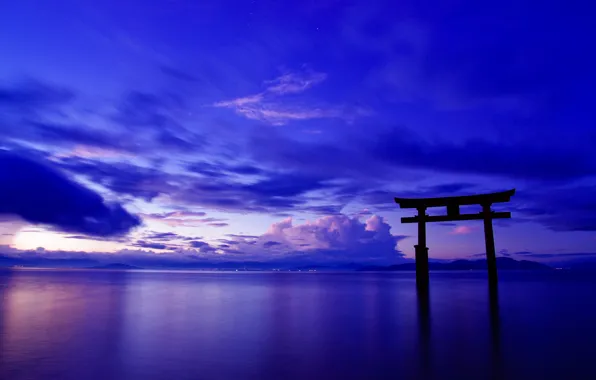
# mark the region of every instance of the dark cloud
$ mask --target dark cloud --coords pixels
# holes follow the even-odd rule
[[[196,161],[198,162],[193,162],[186,165],[186,169],[194,173],[200,174],[205,177],[224,178],[234,174],[241,175],[265,175],[269,172],[265,170],[252,165],[244,164],[231,164],[220,162]]]
[[[194,240],[196,241],[191,241],[189,242],[189,246],[193,248],[197,248],[201,253],[208,253],[216,251],[216,248],[211,246],[210,244],[202,241],[200,241]]]
[[[69,145],[78,144],[113,150],[135,151],[135,147],[129,143],[129,140],[123,139],[121,135],[113,131],[102,129],[97,129],[84,125],[72,125],[60,124],[48,121],[30,121],[27,124],[34,129],[34,133],[27,137],[44,142],[59,145]]]
[[[533,252],[525,251],[518,251],[520,252],[515,252],[512,254],[517,255],[531,255],[535,254]]]
[[[272,241],[268,241],[263,244],[263,245],[265,248],[269,248],[273,246],[280,245],[282,244],[280,242]]]
[[[226,236],[233,237],[233,238],[246,239],[255,239],[259,237],[259,236],[254,235],[236,234],[226,234]]]
[[[61,147],[70,147],[77,144],[115,151],[149,154],[158,150],[173,152],[193,152],[204,144],[204,138],[197,133],[191,131],[181,125],[186,108],[181,96],[171,93],[155,93],[136,91],[129,91],[118,103],[107,105],[117,111],[109,116],[103,113],[101,105],[85,106],[75,102],[76,98],[73,92],[57,86],[31,81],[15,84],[9,87],[0,85],[0,129],[3,133],[0,140],[11,139]],[[86,119],[102,120],[102,128],[80,123],[83,107]]]
[[[436,195],[439,194],[445,194],[460,193],[463,191],[468,191],[476,186],[470,183],[466,183],[456,182],[457,183],[452,183],[440,184],[426,187],[422,190],[427,193]]]
[[[224,244],[229,245],[235,245],[240,244],[240,242],[235,240],[225,239],[216,239],[219,241]]]
[[[512,256],[512,252],[511,254],[507,249],[501,249],[498,253],[498,255],[505,256],[503,257],[508,257]]]
[[[307,196],[309,192],[330,188],[331,185],[311,176],[303,174],[269,172],[265,178],[258,179],[248,184],[244,180],[226,177],[220,179],[212,178],[208,181],[188,174],[171,174],[159,169],[143,167],[123,162],[109,163],[96,160],[75,158],[60,159],[58,163],[63,169],[83,176],[105,187],[114,193],[128,195],[150,201],[162,194],[166,194],[179,204],[194,205],[231,211],[276,212],[283,210],[301,210],[319,213],[337,213],[342,206],[338,205],[309,206]],[[224,226],[222,223],[212,226]]]
[[[594,196],[596,192],[596,186],[569,186],[553,188],[543,188],[539,187],[531,188],[525,191],[519,191],[514,198],[510,209],[524,220],[539,223],[554,231],[596,231],[596,200]]]
[[[207,223],[207,225],[214,227],[226,227],[230,225],[228,223],[224,223],[218,222],[220,223]]]
[[[166,232],[160,233],[154,232],[146,235],[145,236],[146,239],[151,240],[169,241],[181,238],[181,236],[175,233],[171,232]]]
[[[269,173],[266,178],[259,179],[249,184],[239,181],[235,181],[228,178],[219,180],[212,178],[209,182],[203,181],[189,181],[186,186],[171,194],[172,199],[179,202],[232,211],[277,212],[284,210],[298,210],[305,209],[312,206],[307,204],[307,193],[324,189],[330,186],[320,180],[307,175],[288,173]]]
[[[126,243],[130,241],[128,238],[116,237],[104,237],[98,236],[76,235],[65,235],[64,237],[68,239],[86,240],[103,241],[115,242],[122,243]],[[50,231],[53,228],[49,228]]]
[[[57,106],[62,105],[71,101],[75,98],[74,93],[68,89],[55,86],[32,80],[15,83],[11,86],[0,87],[0,109],[4,108],[7,111],[17,111],[30,112]]]
[[[31,223],[49,225],[61,231],[100,236],[123,235],[141,224],[139,218],[129,213],[118,204],[107,204],[100,195],[74,182],[43,164],[0,150],[0,214],[14,214]]]
[[[160,213],[146,214],[153,218],[158,219],[176,218],[189,217],[202,217],[208,215],[204,212],[185,210],[179,210],[177,211],[173,211],[164,213]]]
[[[132,244],[132,246],[144,248],[154,249],[163,250],[168,248],[168,246],[164,244],[160,243],[149,242],[142,240],[138,240],[136,243]]]
[[[206,223],[213,223],[226,221],[228,219],[220,218],[209,217],[207,218],[200,219],[201,222]]]
[[[191,247],[196,248],[200,248],[205,246],[209,246],[209,244],[205,242],[201,241],[190,241],[189,244]]]
[[[572,180],[596,174],[596,161],[588,151],[566,146],[545,145],[537,141],[514,142],[490,140],[470,140],[458,143],[442,142],[427,143],[421,139],[404,136],[404,130],[396,129],[377,137],[376,142],[369,148],[372,155],[388,163],[398,166],[455,173],[499,176],[517,179],[530,179],[542,181]]]
[[[96,160],[75,158],[67,158],[59,161],[58,164],[61,168],[73,173],[85,176],[90,180],[105,187],[115,193],[128,195],[150,201],[162,193],[168,193],[175,190],[167,181],[172,176],[160,170],[152,168],[147,168],[123,162],[113,163],[109,163]]]

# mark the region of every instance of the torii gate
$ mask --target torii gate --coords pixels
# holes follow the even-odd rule
[[[428,257],[428,249],[426,245],[426,222],[438,222],[472,220],[484,220],[484,227],[489,283],[491,285],[497,285],[497,270],[492,219],[511,218],[511,212],[495,212],[491,210],[491,204],[509,202],[511,197],[515,194],[515,189],[506,191],[486,194],[435,198],[395,198],[395,202],[399,204],[400,208],[414,208],[418,210],[418,216],[401,218],[401,223],[418,223],[418,243],[415,247],[416,277],[418,287],[427,288],[429,280]],[[482,212],[474,214],[460,214],[460,205],[482,205]],[[430,207],[447,207],[447,215],[432,216],[426,215],[426,209]]]

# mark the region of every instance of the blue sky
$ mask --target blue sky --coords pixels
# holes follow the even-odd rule
[[[394,205],[393,196],[447,196],[517,188],[512,203],[500,207],[513,211],[513,220],[495,222],[497,250],[510,257],[571,259],[596,252],[596,177],[594,93],[592,5],[563,2],[510,1],[491,2],[455,1],[303,1],[299,2],[154,0],[150,1],[24,0],[0,4],[0,144],[2,148],[2,243],[11,255],[33,250],[47,256],[105,255],[143,255],[157,260],[264,261],[287,259],[314,263],[345,262],[391,263],[412,257],[417,227],[400,223],[400,217],[411,214]],[[485,250],[481,222],[429,225],[430,257],[439,258],[470,257]]]

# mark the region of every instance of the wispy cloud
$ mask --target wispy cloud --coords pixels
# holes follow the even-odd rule
[[[292,73],[287,73],[273,80],[264,82],[270,86],[267,89],[268,92],[282,95],[285,94],[300,93],[322,82],[327,78],[327,74],[314,72],[300,73],[294,72]]]
[[[327,74],[311,71],[288,72],[272,80],[264,81],[265,90],[256,94],[229,100],[214,103],[213,107],[228,108],[249,119],[261,121],[274,125],[283,125],[290,121],[326,118],[342,118],[350,120],[365,113],[360,110],[353,112],[347,112],[341,107],[331,107],[309,106],[282,103],[280,98],[289,94],[300,94],[321,83],[327,78]]]
[[[464,226],[456,226],[451,232],[451,234],[459,235],[463,235],[472,233],[476,228],[474,227],[468,226],[462,225]]]
[[[296,107],[290,109],[288,108],[283,108],[279,105],[269,104],[254,104],[247,106],[240,106],[234,107],[237,113],[249,119],[263,121],[275,125],[283,125],[292,120],[302,120],[326,118],[341,118],[343,113],[336,109],[326,109],[316,108],[312,109]]]
[[[213,105],[216,107],[221,107],[232,108],[245,106],[251,104],[260,103],[263,99],[263,93],[259,93],[261,94],[252,95],[227,101],[218,102]]]
[[[139,214],[145,220],[150,220],[162,223],[172,227],[194,227],[204,225],[215,227],[225,227],[229,224],[224,222],[228,219],[209,217],[201,218],[197,218],[197,216],[201,217],[207,215],[203,212],[183,211],[176,211],[160,214]]]

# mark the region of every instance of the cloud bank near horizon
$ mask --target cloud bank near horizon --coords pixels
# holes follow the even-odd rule
[[[140,218],[126,211],[120,204],[107,202],[97,193],[69,179],[64,175],[39,162],[16,155],[0,149],[0,215],[16,216],[33,225],[43,225],[61,232],[81,233],[86,235],[103,237],[124,235],[142,224]]]

